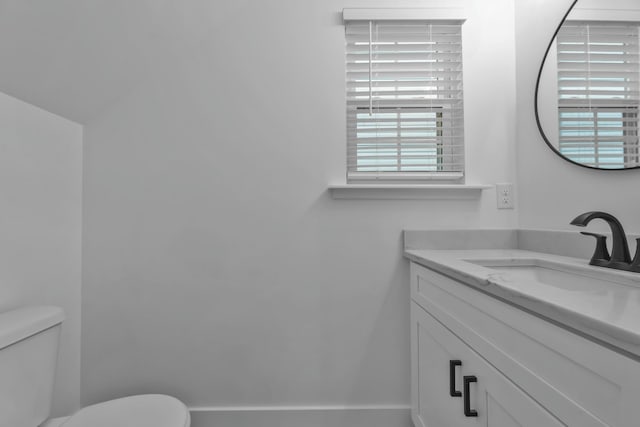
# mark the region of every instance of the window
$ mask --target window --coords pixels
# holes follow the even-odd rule
[[[461,180],[464,173],[461,23],[442,23],[426,21],[363,21],[346,22],[347,149],[347,181],[372,180],[421,180],[428,179]]]
[[[640,51],[638,24],[607,22],[565,22],[558,34],[558,89],[560,152],[571,160],[594,167],[615,169],[637,166],[639,161],[638,126],[639,86],[640,75],[639,58]]]

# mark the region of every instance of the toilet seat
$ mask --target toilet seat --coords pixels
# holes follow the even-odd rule
[[[151,394],[126,397],[88,406],[80,410],[60,424],[60,427],[188,427],[190,423],[189,411],[183,403],[176,399],[166,395]]]

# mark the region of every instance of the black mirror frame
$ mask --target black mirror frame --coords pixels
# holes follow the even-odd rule
[[[579,163],[568,158],[562,155],[558,149],[552,145],[543,129],[540,118],[538,104],[539,87],[543,69],[551,49],[562,26],[578,1],[579,0],[574,0],[557,27],[548,45],[540,66],[536,82],[534,100],[534,104],[536,123],[541,136],[549,148],[557,155],[564,160],[575,165],[588,169],[601,171],[614,172],[633,170],[640,168],[640,165],[628,168],[612,169],[599,168]]]

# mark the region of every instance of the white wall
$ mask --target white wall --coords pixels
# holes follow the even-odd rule
[[[605,171],[591,170],[570,164],[556,155],[545,145],[537,130],[534,114],[534,94],[536,77],[546,47],[561,18],[571,4],[571,0],[517,0],[516,5],[516,40],[518,115],[517,124],[518,157],[519,217],[520,228],[576,229],[568,224],[578,214],[591,210],[603,210],[611,213],[619,218],[629,233],[638,233],[640,229],[640,200],[637,196],[640,170],[616,171]]]
[[[77,409],[80,401],[80,333],[81,225],[82,132],[80,125],[0,93],[0,312],[26,304],[52,304],[62,307],[67,315],[62,329],[54,404],[54,415],[62,415]]]
[[[345,148],[344,33],[340,11],[345,7],[425,7],[425,1],[338,0],[183,1],[183,14],[174,21],[176,38],[144,83],[85,125],[84,192],[82,370],[83,402],[88,403],[132,393],[157,392],[172,393],[194,407],[259,406],[396,405],[409,405],[409,294],[407,264],[401,257],[402,229],[504,227],[516,226],[516,211],[496,210],[495,190],[484,191],[481,200],[332,200],[326,185],[344,180]],[[514,182],[515,176],[515,62],[512,0],[442,1],[428,4],[466,7],[464,71],[468,183]],[[201,31],[201,23],[221,13],[227,16]]]

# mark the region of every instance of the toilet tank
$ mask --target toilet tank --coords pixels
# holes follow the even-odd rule
[[[43,306],[31,306],[0,313],[0,427],[36,427],[49,417],[51,406],[60,327],[64,317],[63,311],[59,307]]]

